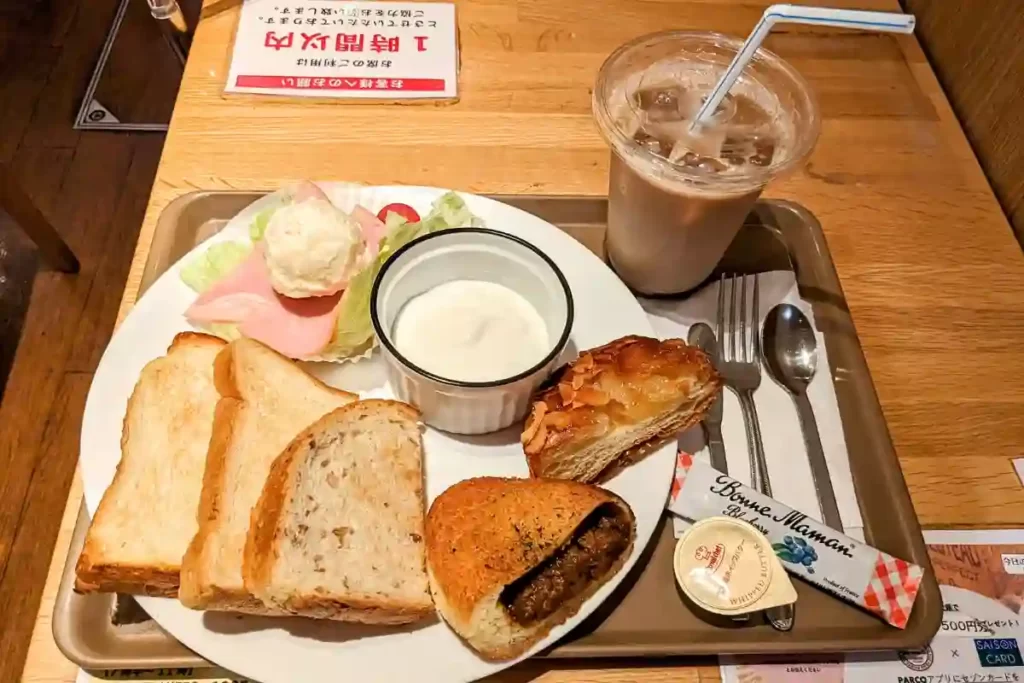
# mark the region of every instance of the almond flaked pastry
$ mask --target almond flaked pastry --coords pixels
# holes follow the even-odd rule
[[[592,481],[624,453],[637,446],[688,428],[703,418],[720,386],[720,379],[706,354],[678,339],[663,340],[636,336],[629,336],[582,353],[577,360],[558,371],[538,395],[520,438],[533,476]]]

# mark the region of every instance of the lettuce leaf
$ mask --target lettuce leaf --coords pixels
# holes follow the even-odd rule
[[[239,338],[242,336],[238,328],[238,325],[233,323],[212,323],[208,325],[207,331],[211,334],[229,342]]]
[[[470,212],[462,198],[454,192],[449,192],[435,201],[429,214],[419,222],[411,223],[393,213],[388,214],[386,224],[389,230],[381,240],[379,253],[374,262],[351,280],[341,299],[336,330],[331,342],[322,354],[329,357],[347,357],[366,350],[373,342],[373,330],[370,315],[370,295],[373,284],[383,265],[394,252],[417,237],[440,230],[484,225],[483,221]]]
[[[259,212],[254,218],[249,230],[250,238],[253,242],[261,240],[268,225],[271,217],[278,207],[267,208]]]
[[[422,234],[439,230],[466,227],[485,227],[484,222],[470,211],[462,198],[454,192],[448,192],[433,203],[430,213],[420,221]]]
[[[390,211],[386,213],[385,226],[390,230],[408,222],[406,218],[395,212]]]
[[[220,242],[211,246],[193,259],[182,268],[181,277],[185,284],[198,293],[202,293],[215,283],[224,277],[240,265],[252,253],[252,245],[241,242]]]

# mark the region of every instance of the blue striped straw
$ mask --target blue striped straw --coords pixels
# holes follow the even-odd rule
[[[840,27],[879,32],[912,33],[916,23],[915,17],[907,14],[791,5],[778,3],[767,8],[759,21],[698,112],[691,127],[691,131],[705,123],[720,104],[775,24],[780,23],[792,23]]]

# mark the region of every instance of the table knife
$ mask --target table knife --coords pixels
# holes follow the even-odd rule
[[[710,453],[711,466],[724,474],[728,474],[728,467],[721,429],[723,416],[722,399],[722,389],[719,389],[702,423]],[[688,343],[704,351],[711,359],[713,365],[717,366],[719,362],[719,355],[718,342],[711,327],[701,321],[691,326],[688,336]]]

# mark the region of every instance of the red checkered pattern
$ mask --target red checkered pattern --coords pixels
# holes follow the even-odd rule
[[[681,489],[687,475],[693,464],[693,455],[681,450],[678,453],[674,477],[671,488],[670,501],[675,501]]]
[[[864,594],[864,605],[871,611],[876,613],[893,626],[901,629],[906,627],[923,575],[923,570],[918,566],[879,552],[873,573]]]

